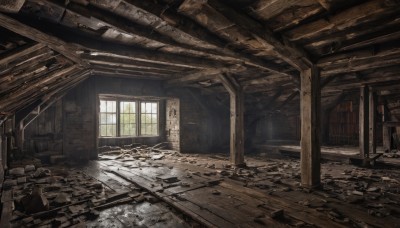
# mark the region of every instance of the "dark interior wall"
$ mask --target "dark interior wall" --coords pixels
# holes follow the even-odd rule
[[[85,160],[97,158],[97,146],[109,145],[116,146],[120,146],[135,143],[140,143],[150,145],[165,141],[165,102],[161,99],[159,108],[160,124],[160,135],[156,137],[113,138],[98,138],[98,107],[99,105],[98,94],[113,94],[133,96],[158,97],[164,99],[164,91],[161,82],[145,80],[135,80],[123,78],[110,78],[98,76],[92,76],[73,89],[60,101],[54,104],[44,112],[28,126],[25,132],[25,142],[30,152],[41,152],[49,150],[58,150],[69,158]]]
[[[24,147],[28,152],[35,153],[39,153],[49,151],[62,154],[63,144],[63,128],[62,124],[63,112],[63,104],[62,100],[59,100],[43,112],[33,121],[25,129],[25,136]]]
[[[126,78],[114,78],[106,77],[96,76],[92,79],[95,86],[95,97],[97,98],[99,94],[114,94],[132,96],[148,97],[161,98],[159,105],[159,122],[160,120],[159,137],[148,137],[114,138],[99,138],[98,143],[99,146],[119,146],[126,145],[134,143],[139,143],[149,145],[153,145],[157,143],[165,141],[165,120],[166,116],[165,111],[165,94],[162,82],[158,81],[150,80],[134,80]],[[98,100],[96,99],[97,106],[99,106]],[[99,111],[97,109],[93,112],[97,113]],[[96,131],[96,135],[98,134]]]
[[[253,130],[254,134],[254,139],[251,140],[251,142],[257,144],[265,142],[280,141],[282,140],[298,142],[301,136],[300,133],[300,118],[298,114],[287,115],[279,113],[271,113],[264,116],[260,117],[256,120],[248,120],[250,121],[254,121],[254,123],[249,123],[249,128],[255,128],[247,131]]]
[[[95,112],[96,108],[95,85],[92,77],[86,80],[68,93],[63,99],[63,143],[63,153],[69,158],[84,160],[94,159],[97,157],[96,148],[96,114]]]
[[[179,89],[169,90],[168,94],[169,96],[179,98],[180,102],[180,111],[181,115],[180,120],[180,133],[181,137],[180,141],[181,151],[187,153],[208,153],[212,152],[227,153],[229,152],[229,108],[226,104],[216,103],[216,99],[202,95],[198,89],[186,88],[184,89]]]

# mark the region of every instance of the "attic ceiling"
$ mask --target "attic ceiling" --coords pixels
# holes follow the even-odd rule
[[[248,105],[263,109],[267,107],[279,108],[291,102],[298,105],[299,72],[314,63],[321,69],[322,103],[331,101],[345,93],[357,90],[362,85],[369,85],[380,91],[393,102],[397,102],[400,62],[400,2],[396,0],[288,0],[284,1],[278,0],[128,0],[22,0],[14,1],[0,0],[0,116],[7,116],[31,104],[56,99],[90,75],[96,75],[165,80],[166,87],[187,86],[200,88],[211,93],[223,93],[224,89],[218,79],[217,74],[232,74],[245,89]]]

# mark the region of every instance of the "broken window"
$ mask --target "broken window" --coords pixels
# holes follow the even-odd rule
[[[123,137],[146,136],[158,136],[159,121],[158,118],[158,101],[127,100],[118,98],[101,98],[100,101],[99,126],[99,137]]]

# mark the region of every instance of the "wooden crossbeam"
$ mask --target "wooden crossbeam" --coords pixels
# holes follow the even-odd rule
[[[131,0],[121,1],[114,9],[113,12],[121,16],[123,16],[131,20],[147,24],[152,27],[161,34],[177,39],[178,42],[195,42],[194,45],[217,49],[227,56],[234,57],[247,65],[253,66],[279,74],[284,75],[288,75],[280,65],[271,62],[265,61],[258,57],[244,52],[238,52],[232,47],[206,29],[174,11],[169,8],[164,7],[151,1]],[[97,6],[101,7],[100,4],[93,2]],[[173,32],[175,31],[179,32],[178,34]],[[188,38],[184,40],[183,38]]]
[[[229,73],[233,72],[237,73],[246,70],[246,68],[242,66],[232,66],[234,67],[222,68],[216,68],[207,70],[203,70],[195,72],[179,78],[168,80],[165,85],[166,87],[181,86],[187,84],[209,79],[218,78],[216,75],[225,73]]]
[[[306,52],[287,40],[278,40],[269,29],[264,27],[257,21],[215,0],[203,1],[200,2],[195,0],[185,0],[179,8],[179,11],[194,20],[222,38],[226,39],[235,44],[241,46],[246,46],[261,50],[263,49],[272,54],[272,55],[284,60],[297,69],[307,69],[312,63]],[[203,19],[207,16],[207,20]],[[258,43],[257,47],[254,45]]]
[[[67,43],[60,39],[38,30],[25,24],[18,21],[4,14],[0,13],[0,26],[21,35],[40,43],[46,44],[50,48],[58,52],[81,66],[88,67],[89,65],[80,58],[76,53],[77,49],[73,46]]]

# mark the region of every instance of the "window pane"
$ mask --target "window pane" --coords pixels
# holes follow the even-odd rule
[[[146,124],[145,129],[146,127],[146,132],[149,136],[150,135],[152,134],[151,129],[151,124]]]
[[[151,127],[152,125],[151,130],[151,135],[157,135],[158,133],[157,128],[157,124],[152,124]]]
[[[158,122],[157,118],[157,114],[152,114],[151,117],[151,122],[153,123],[157,123]]]
[[[146,130],[146,126],[145,128],[146,124],[141,124],[141,129],[140,127],[141,133],[141,135],[146,135],[147,134]]]
[[[135,136],[136,134],[136,126],[133,124],[121,124],[120,128],[121,134],[121,136]]]
[[[106,125],[100,125],[100,136],[106,136],[107,132],[107,130]]]
[[[145,102],[141,102],[141,112],[144,113],[145,111],[145,105],[146,103]]]
[[[136,102],[121,102],[120,105],[120,110],[121,108],[120,112],[123,113],[135,113],[136,111]]]
[[[116,114],[107,114],[107,124],[116,124]]]
[[[152,109],[151,111],[151,103],[146,103],[146,113],[151,113]]]
[[[151,104],[152,106],[152,113],[157,113],[157,103],[153,103]]]
[[[106,101],[102,100],[100,100],[100,112],[106,112]]]
[[[107,125],[107,136],[116,136],[116,126],[114,125]]]
[[[106,124],[107,123],[106,114],[102,114],[101,112],[100,117],[100,124]]]

